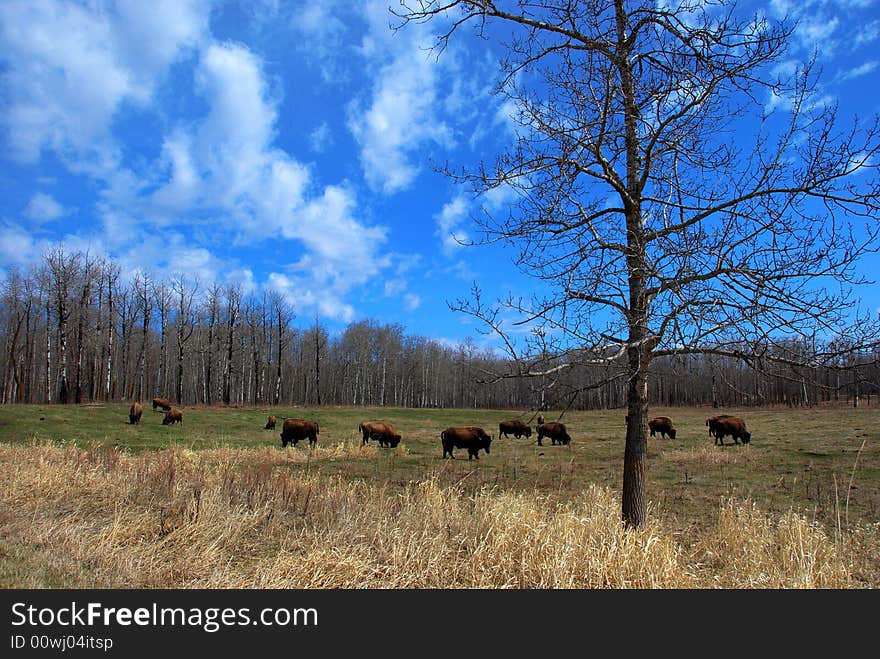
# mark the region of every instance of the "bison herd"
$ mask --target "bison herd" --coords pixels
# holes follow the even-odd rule
[[[159,408],[165,412],[161,425],[172,425],[176,423],[182,424],[183,420],[182,412],[174,408],[169,400],[162,398],[154,398],[152,401],[152,407],[155,412]],[[129,423],[132,425],[139,425],[142,418],[143,410],[143,406],[140,402],[135,402],[130,406],[129,417]]]
[[[479,426],[448,427],[440,433],[443,458],[449,457],[454,459],[453,450],[457,448],[467,450],[469,459],[479,459],[479,450],[489,454],[492,436]],[[307,439],[311,448],[317,446],[319,427],[317,422],[308,419],[269,416],[264,429],[273,430],[280,419],[283,423],[280,435],[282,449]],[[707,418],[706,425],[716,445],[724,445],[724,438],[730,436],[735,444],[748,444],[752,438],[742,418],[726,414]],[[376,422],[364,421],[357,426],[364,446],[372,439],[382,447],[395,448],[400,444],[402,437],[391,422],[384,421]],[[537,445],[544,446],[542,439],[550,438],[552,445],[569,445],[572,440],[564,423],[551,421],[547,423],[540,414],[535,428]],[[533,430],[531,426],[519,419],[499,422],[498,437],[531,438]],[[676,430],[669,416],[657,416],[648,422],[649,435],[654,438],[658,433],[662,439],[676,439]],[[171,425],[184,422],[182,412],[174,407],[168,399],[154,398],[152,402],[153,411],[160,409],[166,412],[161,425]],[[144,406],[134,401],[129,410],[129,424],[136,425],[140,423]]]

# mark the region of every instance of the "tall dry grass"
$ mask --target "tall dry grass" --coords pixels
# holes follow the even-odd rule
[[[108,448],[82,449],[44,444],[31,446],[0,445],[0,539],[7,587],[44,587],[48,584],[68,587],[207,588],[843,588],[868,585],[852,577],[853,568],[880,536],[876,529],[857,528],[858,542],[830,537],[794,513],[774,521],[749,502],[729,501],[715,513],[719,521],[711,531],[691,537],[662,528],[655,514],[642,530],[626,532],[620,522],[620,504],[614,492],[593,486],[571,501],[557,503],[546,497],[485,488],[469,492],[457,487],[441,487],[434,478],[394,486],[322,476],[304,469],[290,470],[290,462],[373,456],[376,448],[343,445],[310,453],[260,449],[169,450],[130,456]]]

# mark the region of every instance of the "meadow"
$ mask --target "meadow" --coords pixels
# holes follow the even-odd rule
[[[534,439],[498,438],[498,421],[531,416],[503,410],[406,409],[349,407],[183,407],[183,425],[161,426],[162,413],[145,409],[141,425],[128,424],[128,405],[0,406],[0,587],[372,587],[437,588],[628,587],[647,588],[880,587],[880,407],[724,409],[745,419],[752,434],[751,444],[715,446],[704,421],[719,410],[708,408],[653,408],[651,414],[672,416],[678,430],[676,440],[649,438],[647,495],[650,522],[634,533],[621,529],[619,503],[625,423],[623,410],[569,411],[562,415],[573,441],[569,446],[536,445]],[[441,459],[439,432],[452,425],[481,425],[493,435],[491,453],[469,462],[466,451],[456,449],[456,460]],[[320,424],[319,446],[280,447],[279,430],[263,430],[268,415],[311,418]],[[391,420],[404,439],[395,450],[362,444],[357,427],[361,420]]]

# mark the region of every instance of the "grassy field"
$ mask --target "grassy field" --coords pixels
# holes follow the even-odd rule
[[[140,426],[128,425],[126,405],[0,406],[0,442],[4,489],[0,512],[3,560],[0,586],[102,584],[113,588],[121,576],[117,556],[112,571],[99,560],[82,572],[82,561],[59,566],[55,534],[72,543],[73,530],[59,531],[68,521],[105,519],[90,543],[108,542],[107,554],[120,551],[115,539],[106,537],[107,525],[119,529],[120,498],[145,517],[153,551],[181,532],[181,515],[193,525],[193,499],[204,505],[202,491],[215,493],[216,515],[235,513],[245,500],[253,513],[256,497],[276,521],[278,499],[299,512],[305,482],[309,493],[323,492],[324,532],[360,537],[370,528],[417,535],[438,532],[414,521],[412,528],[381,518],[388,499],[404,504],[432,506],[432,498],[488,502],[503,527],[503,505],[524,521],[519,542],[542,543],[533,530],[550,525],[566,538],[569,517],[583,520],[584,510],[602,509],[604,541],[625,546],[627,536],[618,536],[624,429],[624,411],[567,412],[563,418],[573,439],[570,446],[536,445],[533,439],[498,438],[498,421],[518,416],[508,411],[378,409],[357,407],[283,408],[185,407],[183,426],[161,426],[162,414],[146,409]],[[752,435],[752,444],[715,446],[704,424],[712,409],[654,408],[651,414],[672,416],[679,431],[676,440],[649,439],[648,499],[651,537],[662,538],[653,576],[638,576],[612,561],[573,580],[571,556],[561,574],[546,562],[532,568],[523,557],[515,567],[487,576],[484,567],[456,577],[423,576],[402,582],[376,579],[376,536],[364,546],[337,539],[335,563],[350,552],[364,560],[352,573],[316,579],[267,560],[280,554],[301,552],[288,534],[303,539],[304,530],[286,518],[273,540],[243,569],[182,579],[160,570],[141,583],[146,587],[181,586],[377,587],[632,586],[648,587],[880,586],[880,531],[880,408],[726,409],[745,418]],[[780,528],[794,528],[803,546],[802,522],[836,558],[829,575],[844,564],[846,576],[823,581],[809,568],[768,578],[774,571],[748,563],[738,566],[733,577],[719,561],[725,550],[738,556],[749,543],[770,538],[757,555],[781,551]],[[459,449],[454,460],[442,460],[438,433],[450,425],[481,425],[494,436],[491,453],[473,462]],[[262,430],[269,414],[315,419],[321,427],[317,451],[302,445],[281,449],[278,431]],[[362,446],[357,426],[361,420],[393,421],[404,440],[396,450]],[[361,521],[365,530],[353,533],[347,520],[360,516],[348,507],[374,506],[380,518]],[[461,552],[488,531],[477,528],[469,539],[446,538],[453,545],[436,550]],[[63,549],[70,557],[88,553],[88,546]],[[586,541],[562,540],[564,553]],[[77,483],[73,475],[85,471],[92,482]],[[322,552],[335,551],[321,535]],[[150,574],[139,561],[133,573]],[[421,509],[421,517],[433,520],[435,513]],[[450,519],[435,522],[449,531]],[[230,553],[242,555],[228,539]],[[257,532],[250,526],[240,539]],[[105,491],[119,491],[108,500]]]

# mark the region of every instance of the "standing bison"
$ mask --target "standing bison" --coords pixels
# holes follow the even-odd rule
[[[131,406],[129,416],[130,424],[133,425],[139,424],[142,416],[143,410],[143,406],[138,402],[134,402]]]
[[[288,418],[284,420],[282,431],[280,435],[282,443],[282,448],[286,447],[288,443],[296,446],[297,442],[305,439],[309,440],[310,447],[317,446],[317,436],[319,433],[319,427],[317,423],[313,421],[302,419]]]
[[[179,409],[172,409],[167,410],[164,419],[163,417],[162,425],[172,425],[176,423],[182,424],[182,413]]]
[[[264,429],[271,430],[276,428],[277,418],[274,416],[269,416],[266,424],[264,428]]]
[[[392,423],[388,422],[369,422],[365,421],[359,424],[358,428],[362,435],[362,445],[367,444],[371,438],[379,442],[380,447],[395,447],[401,442],[401,435],[397,433]]]
[[[710,430],[710,434],[714,435],[716,445],[724,445],[724,437],[730,435],[733,439],[735,444],[741,442],[745,444],[749,443],[751,438],[751,433],[747,431],[744,420],[738,417],[727,415],[714,417],[707,420]]]
[[[488,454],[490,453],[490,446],[492,439],[482,428],[471,426],[467,427],[450,427],[443,431],[440,436],[443,450],[443,458],[449,457],[454,459],[453,448],[462,448],[468,451],[469,459],[479,459],[478,453],[481,448]]]
[[[655,436],[658,431],[664,440],[668,434],[670,439],[675,439],[676,435],[676,430],[670,417],[666,416],[661,416],[651,419],[648,423],[650,431],[650,436]]]
[[[503,436],[507,437],[512,433],[517,440],[523,436],[530,437],[532,433],[531,427],[520,420],[515,419],[513,420],[504,421],[499,424],[499,437]]]
[[[549,437],[553,445],[559,444],[564,445],[570,444],[571,438],[567,432],[566,426],[562,423],[558,422],[546,422],[538,426],[537,431],[537,444],[543,447],[542,437]]]
[[[160,408],[166,411],[166,412],[172,409],[172,404],[168,399],[162,398],[154,398],[152,401],[152,408],[154,412],[158,408]]]

